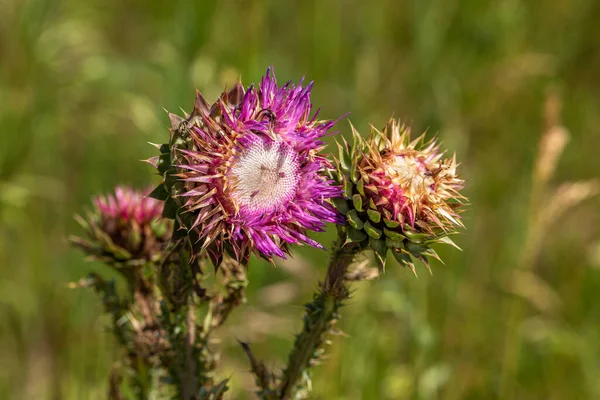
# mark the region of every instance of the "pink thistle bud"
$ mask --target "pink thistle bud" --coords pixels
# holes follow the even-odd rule
[[[137,264],[157,260],[170,236],[170,221],[160,219],[162,211],[162,202],[146,196],[145,192],[122,186],[117,186],[113,194],[94,197],[92,201],[94,207],[93,212],[89,213],[86,219],[78,216],[78,221],[86,230],[88,240],[72,236],[71,241],[83,249],[95,258],[112,263],[132,263]]]

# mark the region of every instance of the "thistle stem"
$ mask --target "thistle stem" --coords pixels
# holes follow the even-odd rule
[[[195,359],[194,348],[196,338],[195,309],[193,305],[189,305],[187,310],[186,321],[187,334],[184,340],[184,350],[185,354],[184,361],[184,375],[181,380],[181,392],[183,400],[192,400],[198,391],[198,385],[196,377],[197,369],[197,360]]]
[[[293,349],[289,356],[288,365],[283,374],[278,392],[278,399],[284,400],[292,399],[297,391],[302,389],[302,378],[306,370],[319,359],[319,350],[332,326],[336,322],[338,309],[349,296],[349,292],[345,278],[348,269],[360,247],[353,243],[345,244],[345,233],[341,230],[334,250],[332,254],[326,277],[319,290],[315,295],[313,301],[305,306],[306,311],[302,332],[297,335]]]

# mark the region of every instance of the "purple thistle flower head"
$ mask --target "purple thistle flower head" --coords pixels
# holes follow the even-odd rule
[[[167,188],[180,206],[177,216],[178,222],[194,236],[198,252],[206,249],[218,265],[224,250],[228,250],[237,260],[246,261],[251,252],[268,259],[277,256],[284,258],[290,244],[308,244],[322,249],[320,244],[307,236],[307,231],[323,231],[326,222],[339,222],[339,216],[328,200],[341,195],[341,189],[326,175],[333,167],[319,152],[326,146],[322,139],[336,122],[318,120],[310,100],[311,83],[305,87],[288,83],[280,88],[272,70],[268,69],[259,86],[244,88],[240,82],[210,106],[198,91],[194,111],[186,119],[170,114],[172,133],[169,149],[172,170],[179,181]],[[165,182],[170,180],[167,172]]]
[[[78,221],[86,229],[87,239],[74,237],[70,240],[95,258],[112,263],[132,263],[136,264],[157,260],[170,237],[170,221],[160,219],[163,207],[162,202],[146,196],[147,191],[141,191],[119,185],[112,194],[96,196],[92,200],[94,208],[85,219],[78,217]]]

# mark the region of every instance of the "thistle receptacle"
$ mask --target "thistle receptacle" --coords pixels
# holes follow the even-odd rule
[[[170,113],[172,126],[170,142],[160,147],[162,155],[152,160],[164,179],[154,193],[155,197],[166,200],[164,215],[177,220],[176,233],[188,236],[195,255],[206,250],[216,266],[220,264],[224,251],[245,264],[251,252],[270,260],[274,256],[284,257],[289,251],[289,245],[302,243],[317,247],[323,247],[307,236],[307,230],[322,231],[326,222],[339,222],[339,215],[328,200],[340,195],[341,191],[327,175],[332,167],[331,163],[319,153],[325,146],[321,139],[332,127],[335,122],[317,120],[318,111],[311,115],[310,91],[313,83],[305,87],[288,83],[280,88],[270,68],[258,87],[251,86],[246,89],[239,82],[210,106],[199,92],[192,113],[184,118]]]
[[[465,199],[460,193],[464,183],[456,174],[456,157],[445,158],[434,139],[426,142],[423,135],[411,141],[409,128],[395,120],[390,120],[382,131],[373,128],[369,137],[365,139],[353,129],[353,143],[340,145],[340,154],[337,163],[337,179],[344,191],[344,197],[335,201],[337,209],[346,216],[348,241],[358,242],[374,250],[380,267],[384,268],[387,251],[391,250],[396,259],[402,264],[408,266],[414,271],[413,257],[422,260],[428,267],[427,256],[438,258],[430,245],[437,242],[454,243],[447,237],[462,226],[459,214],[461,205]]]

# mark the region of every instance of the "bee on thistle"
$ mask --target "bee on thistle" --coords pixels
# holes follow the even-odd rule
[[[430,245],[437,242],[453,244],[449,236],[462,226],[459,214],[461,205],[466,199],[460,193],[464,183],[457,175],[456,157],[446,157],[435,140],[426,141],[423,135],[411,141],[409,128],[395,120],[390,120],[382,131],[373,128],[369,137],[365,139],[353,128],[353,141],[352,146],[345,142],[339,146],[340,154],[336,161],[338,182],[344,189],[344,198],[334,200],[337,208],[345,216],[347,225],[347,241],[359,243],[374,250],[380,269],[385,266],[386,255],[389,249],[401,264],[409,266],[414,271],[413,258],[421,259],[429,268],[426,256],[439,258]]]
[[[318,111],[314,112],[310,99],[311,83],[305,87],[288,83],[280,88],[272,70],[268,69],[259,86],[244,88],[241,83],[235,84],[231,90],[224,92],[214,104],[210,105],[198,91],[192,114],[182,117],[169,113],[172,125],[170,142],[160,147],[162,155],[151,160],[164,179],[152,195],[165,201],[164,215],[176,220],[175,236],[187,237],[195,255],[206,250],[215,265],[219,264],[225,251],[239,261],[246,263],[249,255],[254,253],[269,260],[274,256],[283,257],[288,253],[290,244],[307,244],[322,249],[322,245],[308,237],[307,231],[322,231],[327,222],[340,222],[340,216],[330,202],[330,198],[341,196],[341,190],[329,176],[333,166],[320,152],[326,146],[321,138],[329,132],[335,122],[317,119]]]

